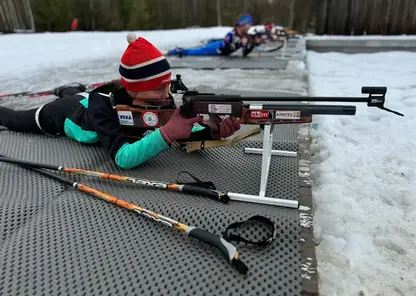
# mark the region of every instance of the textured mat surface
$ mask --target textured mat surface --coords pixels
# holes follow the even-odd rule
[[[11,164],[0,163],[0,295],[243,295],[301,295],[301,278],[299,241],[300,227],[299,216],[296,210],[249,203],[235,202],[225,205],[203,198],[85,177],[65,176],[178,220],[186,224],[201,227],[219,235],[229,224],[257,214],[269,217],[275,224],[278,234],[276,240],[268,247],[254,247],[234,242],[240,254],[240,259],[248,265],[249,271],[246,276],[239,275],[220,255],[216,250],[165,226],[62,185],[39,174]],[[88,146],[66,139],[52,139],[46,137],[0,131],[0,153],[21,159],[117,173],[156,180],[176,181],[177,173],[186,170],[205,180],[210,180],[223,190],[256,194],[259,187],[261,155],[244,155],[243,146],[261,146],[261,142],[255,138],[241,142],[237,146],[186,154],[177,145],[135,170],[120,171],[99,145]],[[271,174],[268,185],[268,195],[281,198],[298,199],[298,162],[296,158],[273,157],[270,169]],[[274,145],[296,149],[295,136],[297,129],[293,127],[275,130],[276,136],[287,140]],[[260,230],[254,227],[242,230],[242,235],[259,240]]]

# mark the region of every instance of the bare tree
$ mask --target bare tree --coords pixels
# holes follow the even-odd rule
[[[289,16],[288,27],[291,29],[295,28],[294,27],[295,8],[295,0],[289,0]]]
[[[88,0],[91,2],[89,3],[90,5],[89,7],[91,12],[92,13],[94,14],[95,10],[94,5],[94,0]],[[91,30],[95,31],[96,30],[95,21],[95,17],[91,17]]]
[[[216,4],[217,18],[217,26],[222,26],[222,15],[221,4],[221,0],[216,0]]]
[[[247,12],[249,8],[249,1],[248,0],[244,0],[244,7],[243,8],[244,12]]]
[[[416,13],[413,12],[416,11],[416,3],[414,2],[413,2],[410,8],[410,11],[412,11],[411,15],[410,30],[409,34],[416,34]]]

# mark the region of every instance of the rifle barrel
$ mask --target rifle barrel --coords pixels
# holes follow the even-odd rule
[[[275,105],[263,104],[261,109],[266,110],[281,110],[304,111],[309,111],[313,114],[318,115],[355,115],[356,111],[356,106],[334,105],[313,105],[303,104],[289,105],[291,104]],[[248,108],[251,109],[250,107],[254,107],[256,105],[248,105]]]
[[[289,102],[294,101],[300,102],[299,101],[325,102],[363,102],[367,103],[369,101],[368,97],[313,97],[302,96],[278,97],[266,97],[268,96],[263,97],[245,96],[241,96],[242,101],[262,101],[266,102],[277,101],[285,101]]]

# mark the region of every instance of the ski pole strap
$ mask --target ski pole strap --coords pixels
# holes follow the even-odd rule
[[[176,183],[178,184],[185,185],[189,185],[202,187],[204,188],[216,190],[216,187],[214,183],[210,181],[203,181],[199,179],[187,171],[183,171],[179,173],[178,174]],[[194,182],[179,182],[179,175],[181,175],[182,174],[187,174],[192,178],[196,181]]]
[[[227,228],[223,233],[223,238],[228,241],[241,241],[250,244],[257,245],[261,246],[269,244],[276,238],[277,232],[273,222],[269,219],[263,216],[255,215],[244,221],[230,224]],[[249,240],[238,235],[232,234],[228,234],[229,230],[244,226],[245,225],[252,224],[254,223],[263,223],[267,225],[272,229],[270,233],[267,238],[261,241],[255,241]]]

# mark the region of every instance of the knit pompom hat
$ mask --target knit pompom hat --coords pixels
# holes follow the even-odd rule
[[[134,33],[129,33],[126,38],[129,44],[122,56],[119,68],[119,72],[121,76],[120,81],[128,90],[135,92],[153,90],[171,83],[171,68],[169,63],[164,56],[155,46],[145,39],[141,37],[137,38]]]

